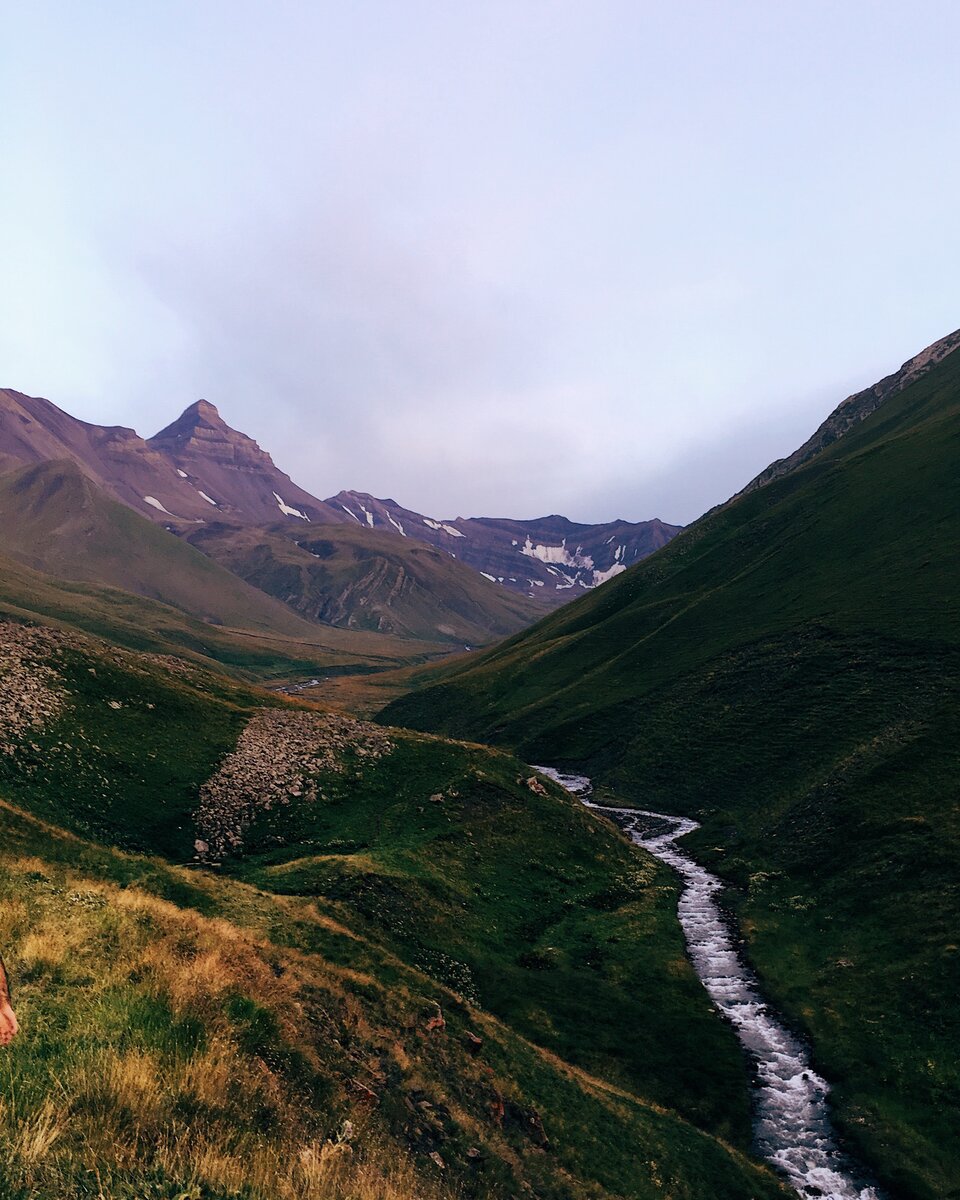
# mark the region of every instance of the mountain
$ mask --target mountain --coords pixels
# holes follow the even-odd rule
[[[557,516],[526,522],[490,519],[439,521],[361,493],[343,492],[323,502],[296,485],[250,437],[226,425],[215,406],[202,399],[189,406],[175,421],[147,440],[125,427],[100,427],[76,420],[48,401],[6,389],[0,392],[0,469],[47,462],[71,463],[104,494],[183,538],[242,579],[283,602],[307,620],[461,645],[487,644],[528,624],[539,614],[612,577],[668,540],[678,529],[658,521],[579,526]],[[74,559],[68,577],[118,586],[118,576],[133,577],[113,551]],[[148,544],[160,553],[152,571],[144,564],[145,544],[132,551],[142,574],[131,590],[153,597],[170,550],[153,537]],[[324,526],[323,553],[298,549],[296,542],[314,526]],[[93,564],[111,557],[111,569],[97,578]],[[190,611],[205,619],[210,615],[203,606]]]
[[[754,490],[802,466],[879,408],[888,399],[921,378],[960,345],[960,329],[932,344],[903,364],[898,370],[872,386],[845,399],[828,417],[807,442],[785,459],[778,460],[769,466],[743,489],[744,493]]]
[[[190,522],[204,519],[209,507],[196,490],[180,477],[171,463],[131,429],[123,427],[102,427],[79,421],[46,400],[5,389],[0,391],[0,465],[7,468],[46,461],[71,460],[110,497],[157,521],[166,521],[174,518]]]
[[[71,459],[109,495],[160,524],[196,524],[208,520],[212,514],[238,523],[257,524],[287,516],[292,520],[340,521],[348,519],[297,487],[251,439],[225,425],[214,406],[202,400],[188,407],[178,420],[147,441],[130,428],[98,426],[79,421],[46,400],[6,389],[0,391],[0,466]]]
[[[542,609],[527,597],[504,590],[432,546],[354,525],[292,526],[288,523],[255,528],[209,523],[184,532],[189,543],[238,577],[281,601],[307,620],[348,629],[369,630],[400,637],[452,644],[460,648],[484,644],[530,625]]]
[[[214,405],[202,399],[186,409],[178,419],[148,440],[147,445],[170,463],[179,477],[199,495],[206,506],[204,520],[221,519],[244,525],[269,523],[283,516],[301,522],[340,523],[347,519],[342,513],[307,493],[276,467],[268,453],[262,450],[254,440],[230,427],[223,421]]]
[[[404,508],[392,500],[379,500],[365,493],[342,491],[325,503],[331,508],[339,507],[359,525],[395,533],[438,547],[510,591],[526,595],[547,608],[555,608],[620,573],[666,544],[681,529],[656,520],[634,523],[621,520],[599,525],[577,524],[558,514],[524,521],[496,518],[461,518],[440,521]]]
[[[786,1200],[786,1189],[749,1155],[750,1080],[732,1032],[707,1004],[683,950],[675,915],[677,884],[666,869],[640,859],[613,829],[510,755],[396,729],[386,729],[257,691],[191,663],[129,652],[78,634],[0,620],[0,880],[6,961],[22,1030],[5,1058],[10,1093],[0,1109],[0,1192],[4,1197],[315,1198],[615,1200],[694,1200]]]
[[[960,595],[960,358],[948,343],[919,357],[925,366],[914,379],[870,393],[881,402],[861,420],[848,421],[849,401],[834,418],[835,439],[789,472],[779,472],[685,530],[656,555],[490,651],[428,673],[435,682],[389,705],[381,719],[510,746],[531,760],[579,768],[629,804],[697,817],[703,828],[689,840],[709,867],[724,876],[764,989],[812,1041],[818,1066],[833,1082],[837,1117],[845,1136],[896,1196],[924,1200],[950,1195],[960,1177],[960,1147],[952,1132],[960,1102],[960,1045],[957,863],[960,859],[955,783],[960,774]]]
[[[249,585],[176,537],[107,495],[70,460],[44,462],[0,475],[0,543],[6,553],[24,564],[59,579],[108,585],[176,607],[209,623],[308,640],[315,634],[314,626],[256,588]]]

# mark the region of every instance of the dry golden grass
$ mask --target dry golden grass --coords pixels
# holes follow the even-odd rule
[[[5,1147],[0,1182],[1,1194],[37,1198],[97,1195],[81,1189],[78,1180],[97,1178],[103,1200],[137,1195],[137,1179],[170,1181],[149,1196],[241,1196],[255,1200],[438,1200],[448,1192],[418,1173],[412,1161],[369,1120],[366,1124],[341,1120],[324,1131],[322,1114],[306,1113],[302,1099],[263,1049],[243,1045],[243,1023],[230,1015],[230,999],[255,997],[247,1006],[279,1044],[298,1053],[307,1071],[321,1066],[317,1049],[304,1034],[301,991],[308,966],[291,950],[278,965],[276,948],[226,921],[208,918],[133,888],[121,888],[72,875],[54,879],[41,859],[25,858],[0,863],[0,940],[16,950],[10,957],[14,975],[23,982],[17,1000],[25,1032],[0,1068],[0,1137]],[[338,1004],[352,1035],[360,1042],[376,1034],[357,998],[337,988],[337,972],[328,966],[323,972],[330,1005]],[[178,1021],[189,1031],[183,1046],[170,1039]]]

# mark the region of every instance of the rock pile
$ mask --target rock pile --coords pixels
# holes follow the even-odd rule
[[[12,756],[30,731],[38,731],[58,717],[66,705],[62,677],[47,661],[57,656],[68,642],[67,636],[57,631],[7,622],[0,622],[0,755]]]
[[[296,801],[309,802],[317,800],[316,774],[326,771],[343,772],[347,754],[373,761],[390,752],[392,745],[384,729],[340,714],[263,709],[252,718],[241,735],[235,750],[224,759],[218,771],[200,790],[200,805],[195,816],[198,835],[197,854],[201,860],[215,862],[241,848],[244,834],[259,812]]]

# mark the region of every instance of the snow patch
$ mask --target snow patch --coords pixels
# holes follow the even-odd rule
[[[399,531],[400,535],[406,537],[402,524],[396,520],[388,513],[387,515],[390,523]]]
[[[197,489],[199,495],[206,501],[213,506],[218,507],[218,503],[214,500],[208,495],[200,489]]]
[[[492,582],[497,582],[497,578],[492,575],[482,571],[479,573]]]
[[[578,546],[573,554],[567,549],[565,538],[559,546],[534,545],[528,534],[523,546],[519,548],[519,552],[528,557],[533,557],[546,564],[558,564],[566,566],[591,570],[594,565],[592,557],[582,553],[582,547]]]
[[[443,531],[452,536],[463,538],[465,535],[453,526],[424,517],[422,523],[436,531]]]
[[[614,562],[606,571],[594,570],[592,585],[584,585],[587,586],[598,586],[613,577],[625,571],[627,567],[621,562]]]
[[[159,500],[152,496],[144,496],[143,498],[144,502],[167,515],[174,516],[164,506]]]
[[[358,523],[362,525],[362,523],[358,517],[349,508],[342,504],[341,503],[341,508],[351,517]]]
[[[286,515],[295,516],[309,522],[309,517],[302,512],[285,504],[279,494],[272,492],[275,498],[281,511]]]
[[[188,474],[185,472],[178,468],[177,473],[181,478],[186,479],[188,478]]]
[[[358,506],[365,515],[368,526],[372,528],[374,525],[374,518],[373,513],[365,509],[363,505]]]

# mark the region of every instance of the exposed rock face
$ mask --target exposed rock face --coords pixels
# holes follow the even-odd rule
[[[1,622],[0,627],[0,755],[12,755],[19,742],[33,731],[38,731],[56,719],[66,706],[61,675],[45,661],[56,655],[67,639],[56,631],[22,625],[12,622]]]
[[[404,508],[391,499],[381,500],[364,493],[344,491],[326,501],[328,507],[341,509],[356,525],[431,544],[475,569],[502,588],[529,596],[546,608],[554,608],[592,589],[665,545],[682,528],[656,520],[633,523],[621,520],[599,525],[577,524],[558,514],[522,522],[506,518],[460,518],[437,520]]]
[[[276,469],[270,455],[261,449],[257,443],[246,435],[229,427],[222,419],[216,407],[205,400],[201,399],[186,409],[177,420],[149,439],[149,445],[174,457],[197,456],[241,469],[264,470]]]
[[[196,817],[198,857],[215,862],[242,848],[243,835],[260,812],[293,802],[308,803],[318,800],[315,776],[322,771],[343,771],[347,752],[359,758],[379,759],[393,748],[385,729],[339,714],[266,709],[256,714],[245,728],[234,751],[225,758],[218,771],[202,788]]]
[[[785,459],[777,460],[746,485],[738,495],[742,495],[755,490],[801,467],[875,411],[887,400],[920,378],[960,346],[960,329],[929,346],[902,365],[900,369],[872,386],[845,399],[822,424],[807,442]]]
[[[285,518],[303,523],[340,521],[346,519],[345,514],[328,511],[327,506],[299,487],[275,465],[270,455],[251,438],[225,424],[215,406],[204,400],[199,400],[185,410],[178,419],[150,439],[147,445],[171,464],[179,478],[192,488],[205,504],[204,520],[225,519],[244,525],[259,524]]]

